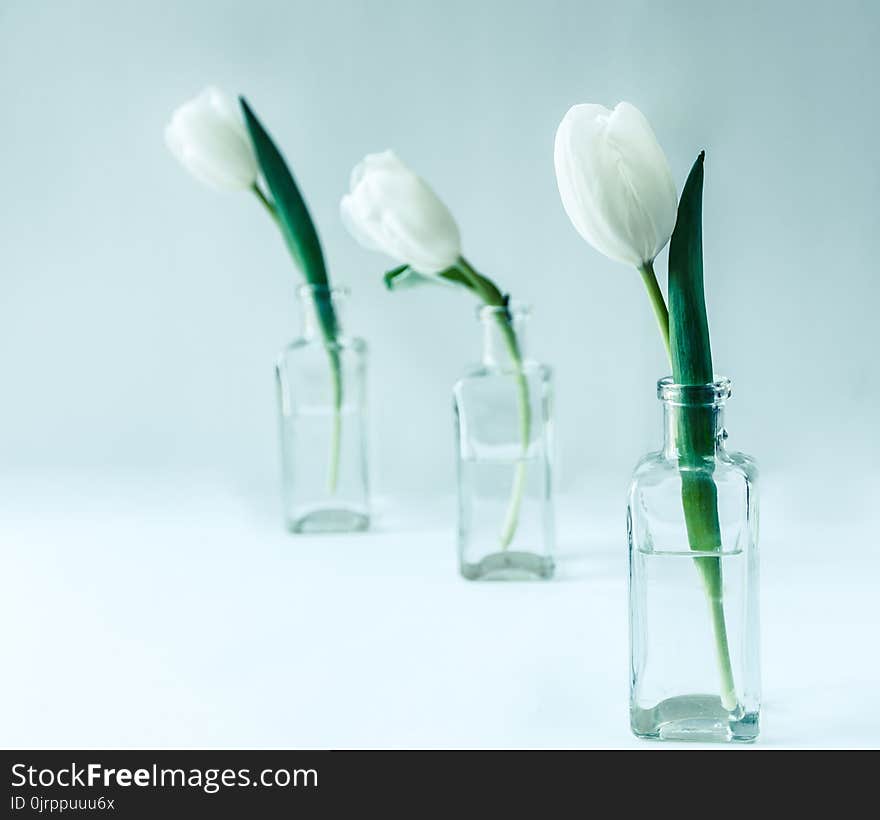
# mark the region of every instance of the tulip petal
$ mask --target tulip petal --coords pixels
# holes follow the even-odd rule
[[[207,88],[197,97],[181,105],[174,113],[165,130],[165,141],[174,156],[196,179],[217,190],[241,190],[251,187],[257,180],[257,162],[247,134],[230,98],[215,88]]]
[[[569,110],[558,129],[555,143],[554,156],[558,186],[563,205],[572,223],[584,239],[605,255],[613,259],[631,264],[638,264],[637,256],[612,228],[606,216],[614,196],[617,169],[611,168],[604,144],[604,129],[611,112],[601,105],[578,105]]]
[[[377,251],[382,251],[383,249],[362,226],[365,223],[355,213],[358,205],[353,195],[347,193],[342,199],[340,203],[340,215],[344,226],[356,240],[360,244],[367,249]]]
[[[668,163],[647,121],[638,109],[628,103],[621,103],[612,111],[600,105],[588,104],[574,106],[567,112],[558,128],[554,148],[554,161],[559,191],[566,213],[582,237],[608,257],[638,267],[652,260],[667,242],[674,226],[677,203],[675,189]]]
[[[626,220],[631,238],[643,241],[640,248],[644,261],[652,260],[670,237],[674,228],[677,211],[677,193],[667,160],[647,120],[641,112],[629,103],[622,102],[614,110],[608,124],[607,141],[619,158],[621,176],[627,188],[629,207]]]
[[[351,176],[351,192],[343,198],[340,206],[343,222],[356,240],[369,249],[382,251],[421,274],[437,274],[455,265],[461,253],[459,230],[450,212],[429,186],[390,151],[367,155],[354,169]]]

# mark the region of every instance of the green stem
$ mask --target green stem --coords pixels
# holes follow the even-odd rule
[[[332,311],[323,311],[321,304],[316,304],[315,309],[330,361],[334,415],[331,435],[330,458],[328,472],[328,491],[333,495],[337,489],[340,456],[342,391],[342,379],[340,359],[334,332],[330,329],[336,321],[330,322],[327,317],[332,315]],[[281,227],[279,215],[274,205],[267,197],[258,184],[254,183],[251,189],[276,224]],[[296,263],[302,268],[302,260],[294,253]],[[331,299],[329,292],[326,298]]]
[[[269,200],[255,181],[251,189],[256,196],[276,223],[279,223],[279,216],[273,204]]]
[[[661,290],[654,271],[653,260],[644,264],[639,269],[646,287],[665,346],[667,353],[671,360],[671,354],[669,320],[669,313]]]
[[[342,406],[342,379],[340,359],[338,349],[328,346],[327,347],[330,360],[334,411],[328,476],[328,491],[333,495],[337,490],[340,456],[340,451],[342,416],[341,412]]]
[[[710,610],[720,681],[721,703],[729,712],[736,708],[737,700],[723,606],[723,581],[721,559],[715,556],[722,546],[717,507],[717,489],[712,476],[686,466],[681,470],[682,498],[689,544],[692,551],[714,553],[706,556],[693,559],[703,584]]]
[[[734,711],[738,704],[729,649],[722,595],[721,591],[711,596],[708,591],[709,587],[707,583],[707,596],[709,601],[715,639],[716,656],[721,680],[721,701],[724,708],[729,711]],[[721,577],[720,558],[696,559],[710,562],[714,565],[712,574],[720,581]]]
[[[499,314],[499,324],[511,359],[514,363],[520,424],[520,436],[522,448],[522,455],[516,465],[510,499],[500,537],[501,550],[507,549],[514,538],[518,523],[521,505],[525,487],[527,463],[526,459],[531,436],[531,404],[527,379],[524,370],[522,359],[514,329],[506,314]]]
[[[717,551],[722,546],[717,507],[717,490],[712,477],[688,468],[686,463],[681,471],[683,509],[690,548],[695,551]],[[722,704],[729,712],[736,708],[737,701],[723,605],[723,582],[720,558],[693,558],[702,580],[709,604],[719,672]],[[651,261],[639,268],[648,293],[667,352],[671,360],[669,313]],[[686,412],[682,412],[682,427],[689,428],[699,420],[690,418]],[[683,440],[690,438],[689,429],[681,431]]]
[[[507,549],[513,541],[518,524],[526,480],[527,463],[526,459],[531,438],[531,404],[527,379],[517,338],[505,297],[493,282],[480,274],[461,256],[458,266],[468,281],[472,290],[489,306],[503,308],[496,313],[497,322],[515,370],[522,454],[515,467],[510,499],[499,537],[499,544],[502,551]]]

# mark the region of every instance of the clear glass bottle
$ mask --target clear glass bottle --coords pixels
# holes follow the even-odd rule
[[[651,739],[720,742],[750,742],[758,736],[760,709],[757,468],[748,456],[726,450],[723,411],[731,385],[724,377],[704,386],[681,387],[668,378],[658,382],[658,396],[664,405],[664,448],[641,459],[634,472],[628,509],[631,676],[630,719],[635,735]]]
[[[364,340],[343,335],[340,318],[341,306],[348,294],[347,290],[303,285],[298,290],[302,314],[302,335],[281,351],[276,362],[281,444],[283,508],[287,527],[293,533],[349,532],[365,530],[369,524],[368,470],[367,462],[366,383],[367,346]],[[327,343],[324,330],[330,304],[336,327],[335,341]]]
[[[550,368],[525,357],[525,327],[529,312],[526,306],[513,303],[508,308],[485,306],[478,312],[483,331],[482,363],[468,371],[454,386],[458,479],[458,545],[460,573],[468,580],[548,579],[553,575],[554,524],[552,497],[552,376]]]

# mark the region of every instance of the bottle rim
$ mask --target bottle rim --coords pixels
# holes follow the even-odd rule
[[[723,404],[732,394],[731,382],[729,378],[717,375],[712,382],[700,385],[685,385],[676,383],[670,375],[657,381],[657,393],[658,399],[672,405],[690,406],[718,406]]]
[[[494,319],[499,315],[508,313],[514,321],[527,318],[531,315],[532,309],[528,303],[522,302],[515,300],[511,300],[506,306],[492,305],[483,305],[477,308],[477,317],[482,321]]]
[[[301,299],[311,298],[312,299],[335,299],[350,296],[350,290],[347,286],[325,285],[317,285],[309,283],[304,283],[297,286],[296,291],[296,295]]]

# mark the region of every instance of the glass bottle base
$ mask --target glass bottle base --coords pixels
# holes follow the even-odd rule
[[[487,555],[477,563],[460,562],[460,574],[467,580],[501,581],[544,580],[552,578],[554,571],[554,562],[549,556],[520,551],[502,551]]]
[[[288,531],[295,534],[321,534],[359,532],[367,530],[370,522],[369,515],[356,510],[341,508],[320,508],[307,511],[294,518],[288,518],[286,523]]]
[[[720,697],[708,695],[686,695],[665,699],[649,710],[631,705],[631,729],[636,736],[645,739],[700,742],[755,742],[759,733],[759,713],[747,712],[740,707],[731,713],[722,706]]]

